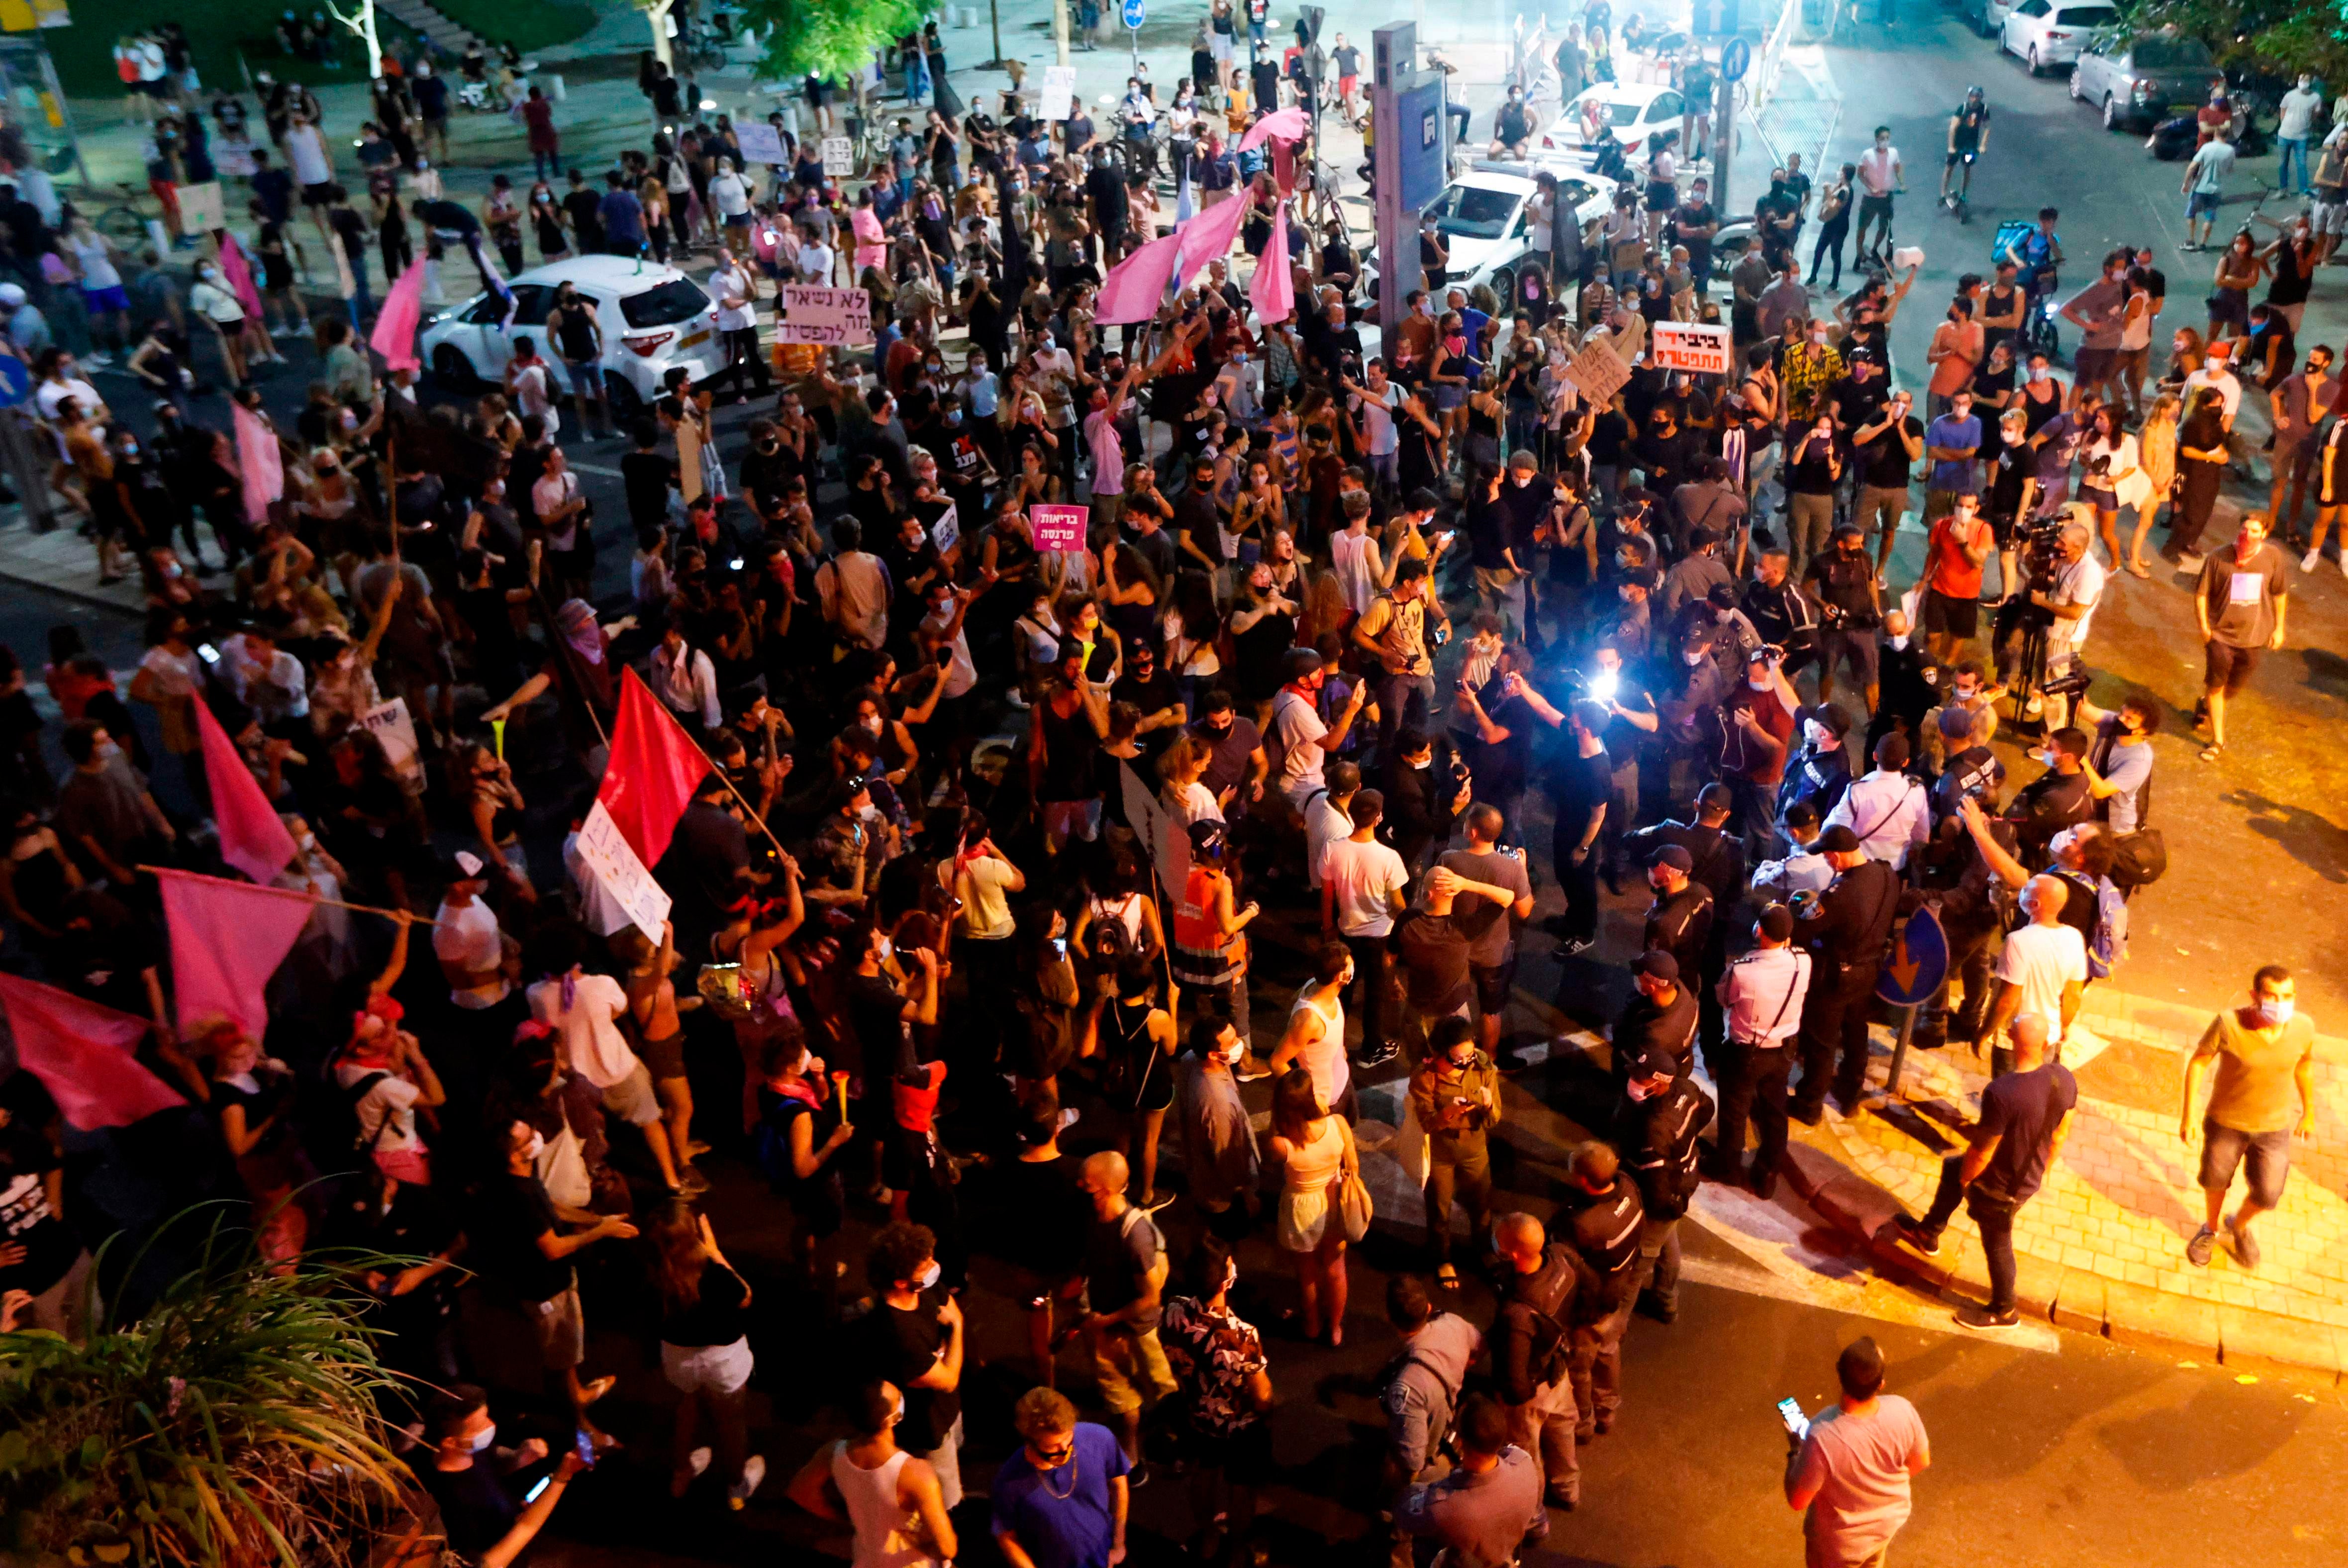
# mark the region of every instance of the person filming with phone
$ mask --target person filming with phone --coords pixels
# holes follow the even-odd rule
[[[1930,1441],[1920,1416],[1908,1399],[1881,1392],[1885,1376],[1882,1354],[1872,1337],[1862,1336],[1842,1350],[1835,1367],[1841,1391],[1838,1400],[1806,1420],[1791,1398],[1778,1406],[1788,1430],[1788,1449],[1782,1486],[1790,1508],[1805,1511],[1806,1568],[1881,1568],[1891,1540],[1911,1513],[1910,1481],[1931,1465]]]

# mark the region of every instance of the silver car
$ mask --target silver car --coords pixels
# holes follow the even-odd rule
[[[2190,114],[2207,100],[2212,89],[2223,87],[2224,76],[2201,40],[2168,32],[2137,36],[2126,29],[2113,29],[2090,40],[2078,56],[2068,85],[2072,98],[2097,108],[2107,130],[2146,130],[2176,108]]]

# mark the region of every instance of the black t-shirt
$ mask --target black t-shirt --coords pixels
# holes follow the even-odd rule
[[[911,1032],[902,1016],[907,998],[886,976],[857,975],[850,976],[845,987],[849,1015],[860,1054],[862,1070],[868,1083],[876,1083],[914,1067]]]
[[[572,191],[561,199],[561,206],[571,220],[582,247],[599,249],[602,243],[602,230],[600,214],[601,197],[592,190],[582,189]]]
[[[1631,438],[1631,426],[1626,417],[1621,412],[1610,408],[1596,415],[1587,446],[1592,463],[1598,466],[1613,467],[1621,464],[1624,449]]]
[[[1975,105],[1968,101],[1954,115],[1952,131],[1955,148],[1961,152],[1978,150],[1982,132],[1991,121],[1991,112],[1986,104]]]
[[[558,1216],[541,1181],[536,1177],[501,1173],[486,1180],[466,1225],[474,1245],[468,1247],[468,1264],[495,1277],[515,1299],[525,1303],[544,1302],[562,1293],[572,1282],[572,1265],[568,1259],[548,1259],[540,1249],[538,1238],[558,1228]]]
[[[26,1259],[12,1267],[0,1268],[0,1293],[21,1288],[37,1296],[50,1288],[70,1270],[82,1250],[77,1237],[57,1217],[47,1202],[45,1174],[62,1163],[46,1138],[32,1128],[14,1122],[0,1134],[0,1243],[17,1243],[26,1248]]]
[[[1515,799],[1529,784],[1532,748],[1537,727],[1544,724],[1536,710],[1520,696],[1509,696],[1492,702],[1493,688],[1488,686],[1483,706],[1493,723],[1509,730],[1508,739],[1488,744],[1478,737],[1469,740],[1463,749],[1475,779],[1478,798]]]
[[[988,1185],[996,1211],[995,1247],[1013,1262],[1049,1279],[1073,1273],[1078,1263],[1081,1239],[1089,1218],[1089,1207],[1076,1185],[1080,1161],[1062,1154],[1049,1161],[1024,1161],[1009,1156],[994,1162]]]
[[[1862,383],[1856,376],[1845,375],[1828,387],[1828,397],[1836,411],[1839,430],[1847,437],[1854,436],[1859,426],[1874,423],[1889,400],[1891,389],[1887,379],[1881,377],[1872,377]]]
[[[1468,1002],[1470,989],[1471,940],[1456,914],[1436,916],[1416,908],[1398,919],[1394,935],[1405,970],[1407,990],[1415,1006],[1428,1015],[1451,1013]]]
[[[1839,454],[1844,446],[1838,436],[1830,442],[1811,438],[1801,447],[1801,455],[1789,462],[1791,477],[1788,488],[1792,493],[1803,495],[1833,495],[1838,481],[1829,466],[1829,448]],[[1789,437],[1788,450],[1790,456],[1795,444]]]
[[[747,1334],[748,1290],[744,1281],[732,1269],[713,1262],[705,1265],[700,1280],[698,1298],[691,1306],[664,1312],[660,1336],[663,1343],[686,1348],[733,1345]]]
[[[631,523],[640,531],[661,527],[666,520],[670,480],[675,465],[673,460],[656,452],[629,452],[622,457],[620,464]]]
[[[1613,1030],[1614,1061],[1625,1064],[1643,1052],[1632,1048],[1634,1045],[1660,1052],[1678,1063],[1678,1077],[1686,1078],[1692,1067],[1699,1008],[1693,977],[1684,975],[1671,1003],[1660,1006],[1643,993],[1634,992],[1629,1004],[1618,1017]]]
[[[2020,1203],[2034,1194],[2044,1181],[2055,1130],[2078,1100],[2077,1088],[2072,1072],[2058,1063],[2048,1063],[2028,1071],[2011,1073],[1993,1080],[1983,1090],[1976,1137],[1998,1136],[1999,1143],[1973,1190]]]
[[[1112,685],[1110,694],[1112,702],[1130,702],[1146,717],[1182,703],[1182,696],[1177,677],[1159,668],[1148,682],[1128,674]],[[1138,771],[1147,779],[1158,758],[1167,750],[1180,731],[1172,727],[1160,727],[1135,737],[1140,754]]]
[[[1162,1237],[1148,1214],[1130,1208],[1111,1221],[1088,1216],[1084,1232],[1084,1264],[1091,1305],[1095,1313],[1108,1314],[1122,1310],[1141,1296],[1146,1273],[1155,1265],[1165,1251]],[[1159,1315],[1155,1308],[1132,1321],[1136,1331],[1157,1327]]]
[[[1840,628],[1874,625],[1877,613],[1872,587],[1875,568],[1863,550],[1848,555],[1837,547],[1820,552],[1806,566],[1805,580],[1817,585],[1817,598],[1823,604],[1843,612],[1838,622]],[[1831,627],[1838,624],[1837,616],[1822,617]]]
[[[1867,486],[1883,489],[1905,489],[1910,481],[1911,460],[1907,448],[1900,440],[1892,427],[1888,426],[1875,438],[1861,445],[1859,449],[1863,464],[1863,481]],[[1898,428],[1921,441],[1924,428],[1922,421],[1911,414],[1900,421]],[[1873,423],[1880,410],[1870,410],[1867,423]]]
[[[1509,543],[1508,519],[1502,508],[1478,496],[1470,499],[1465,519],[1470,551],[1471,565],[1488,571],[1500,570],[1507,565],[1506,552]]]
[[[897,1439],[901,1447],[920,1454],[938,1449],[962,1413],[958,1391],[915,1387],[915,1380],[928,1374],[942,1357],[948,1336],[933,1302],[926,1296],[913,1310],[901,1310],[881,1299],[860,1322],[860,1375],[880,1377],[899,1387],[906,1404]]]
[[[1112,232],[1125,227],[1128,211],[1128,199],[1123,181],[1114,167],[1104,164],[1091,170],[1086,177],[1085,190],[1094,202],[1102,230]]]
[[[438,1503],[450,1550],[476,1563],[511,1531],[522,1506],[502,1480],[478,1456],[467,1468],[450,1472],[427,1462],[417,1466],[417,1474]]]
[[[1611,801],[1613,760],[1607,750],[1603,749],[1585,758],[1577,751],[1556,759],[1547,769],[1558,830],[1560,855],[1568,854],[1579,841],[1591,812]],[[1620,720],[1611,720],[1612,724],[1630,728]]]

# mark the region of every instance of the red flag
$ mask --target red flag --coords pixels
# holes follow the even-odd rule
[[[403,272],[386,294],[369,340],[369,346],[383,355],[390,370],[415,370],[420,366],[415,337],[422,316],[421,293],[424,281],[423,270],[411,262],[408,272]]]
[[[42,1082],[69,1124],[83,1131],[129,1124],[186,1102],[130,1054],[149,1026],[147,1022],[38,983],[0,972],[0,1004],[6,1011],[18,1064]]]
[[[269,1020],[263,995],[266,984],[304,928],[316,900],[309,894],[177,871],[157,870],[170,931],[174,997],[183,1037],[202,1021],[221,1017],[234,1023],[257,1043],[263,1038]]]
[[[293,840],[233,742],[220,725],[199,693],[194,702],[221,858],[257,883],[269,884],[296,853]]]
[[[597,794],[622,835],[648,868],[657,863],[668,846],[676,823],[711,765],[667,708],[656,699],[633,668],[623,669],[616,719],[611,736],[610,758]]]

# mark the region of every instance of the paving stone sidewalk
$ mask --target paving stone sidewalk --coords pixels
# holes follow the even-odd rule
[[[2291,1178],[2281,1208],[2258,1221],[2261,1265],[2247,1271],[2222,1247],[2209,1268],[2192,1267],[2183,1252],[2204,1211],[2196,1175],[2200,1146],[2178,1140],[2176,1109],[2153,1110],[2083,1092],[2071,1136],[2042,1191],[2021,1210],[2014,1231],[2024,1311],[2118,1338],[2198,1345],[2222,1352],[2228,1364],[2273,1362],[2335,1377],[2348,1367],[2348,1039],[2319,1036],[2314,1076],[2318,1100],[2314,1140],[2293,1146]],[[1879,1264],[1954,1295],[1980,1296],[1986,1276],[1976,1230],[1961,1208],[1936,1258],[1924,1258],[1883,1229],[1899,1210],[1920,1215],[1931,1201],[1943,1155],[1919,1134],[1937,1131],[1952,1151],[1961,1150],[1988,1073],[1982,1059],[1964,1047],[1910,1052],[1900,1095],[1881,1095],[1890,1058],[1880,1041],[1871,1069],[1869,1103],[1854,1118],[1835,1113],[1800,1137],[1795,1186],[1825,1213],[1870,1243]],[[2086,1036],[2065,1048],[2079,1067],[2114,1044],[2131,1043],[2174,1057],[2178,1073],[2209,1018],[2205,1012],[2096,988],[2080,1019]]]

